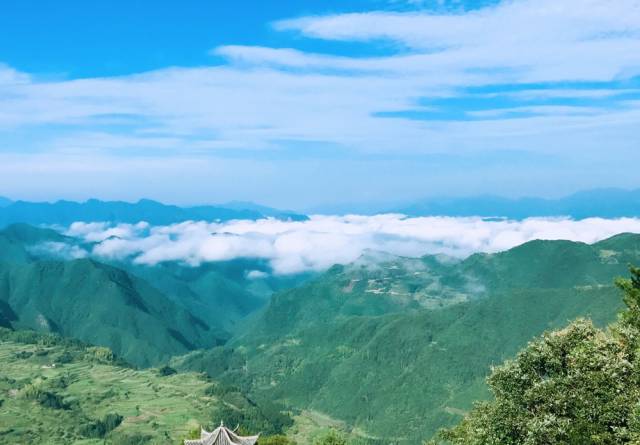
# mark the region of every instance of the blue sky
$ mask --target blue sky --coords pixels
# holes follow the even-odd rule
[[[397,203],[434,195],[467,195],[480,194],[556,196],[594,187],[640,187],[636,167],[640,158],[640,7],[636,0],[605,0],[423,1],[394,0],[302,1],[187,1],[183,2],[121,1],[101,2],[24,0],[3,3],[0,13],[0,196],[38,200],[99,198],[132,200],[147,197],[178,203],[205,203],[240,199],[299,209],[359,202]]]

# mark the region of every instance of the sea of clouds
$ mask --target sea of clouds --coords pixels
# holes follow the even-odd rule
[[[89,223],[77,222],[66,229],[66,234],[89,244],[87,255],[114,260],[130,260],[139,264],[152,265],[167,261],[178,261],[190,265],[241,258],[255,258],[267,260],[275,273],[280,275],[323,270],[335,264],[346,264],[354,261],[368,251],[381,251],[400,256],[417,257],[427,254],[444,254],[461,258],[476,252],[495,252],[505,250],[534,239],[562,239],[592,243],[623,232],[640,232],[640,218],[603,219],[595,218],[576,220],[565,218],[531,218],[520,221],[471,217],[420,217],[410,218],[395,213],[371,216],[350,215],[344,216],[314,215],[307,221],[300,222],[263,219],[255,221],[241,220],[219,223],[213,222],[191,221],[165,226],[152,226],[143,222],[136,224]],[[78,257],[77,249],[72,251]],[[66,251],[58,246],[59,251]]]

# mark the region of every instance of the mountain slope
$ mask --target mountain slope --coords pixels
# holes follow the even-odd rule
[[[428,256],[418,260],[398,259],[377,264],[363,263],[345,267],[335,267],[318,279],[298,288],[276,294],[269,305],[246,333],[232,340],[227,348],[191,354],[183,360],[174,360],[177,366],[206,371],[227,381],[243,385],[254,394],[283,401],[297,408],[312,409],[346,422],[359,434],[377,437],[384,443],[388,431],[405,431],[405,443],[419,443],[441,427],[454,423],[473,401],[487,396],[484,378],[492,365],[512,356],[522,345],[545,330],[562,326],[571,319],[588,314],[600,325],[612,320],[622,302],[611,282],[615,276],[625,274],[628,262],[640,263],[640,235],[625,234],[591,245],[562,241],[534,241],[505,252],[489,255],[474,255],[463,261]]]
[[[135,264],[129,261],[114,261],[107,263],[149,283],[175,304],[185,309],[215,327],[233,330],[239,320],[265,305],[272,293],[276,290],[292,286],[306,278],[304,274],[288,277],[278,277],[267,273],[269,269],[265,261],[250,259],[238,259],[236,260],[203,264],[199,266],[189,266],[176,262],[167,262],[152,266]],[[53,230],[34,227],[26,224],[14,224],[0,231],[0,262],[23,264],[45,260],[65,261],[85,257],[92,246],[82,244],[79,240],[65,236]],[[261,271],[258,277],[249,276],[249,271]]]
[[[176,262],[167,262],[151,266],[120,262],[113,264],[149,282],[174,302],[210,324],[221,327],[231,332],[242,326],[241,320],[266,305],[274,291],[292,287],[306,280],[310,274],[301,274],[290,276],[275,276],[269,273],[269,266],[264,260],[248,259],[238,259],[227,261],[204,263],[198,266],[189,266]],[[248,273],[254,271],[262,272],[257,278]]]
[[[70,239],[53,230],[37,228],[24,224],[15,224],[0,231],[0,262],[25,263],[36,259],[38,256],[34,249],[45,244],[53,245],[56,243],[65,243]]]
[[[195,348],[212,346],[225,340],[240,320],[265,305],[273,290],[296,283],[301,277],[282,279],[268,275],[258,278],[249,278],[246,271],[264,269],[264,262],[248,259],[206,264],[193,268],[173,262],[152,266],[135,265],[129,262],[115,262],[109,265],[87,259],[73,259],[78,241],[60,234],[53,230],[38,228],[24,224],[14,224],[0,231],[0,326],[25,327],[52,331],[110,347],[133,363],[146,366]]]
[[[523,443],[552,444],[611,444],[634,443],[640,439],[637,405],[640,394],[637,365],[640,333],[640,309],[637,303],[640,296],[640,268],[631,266],[630,277],[616,280],[626,306],[618,315],[617,321],[604,329],[597,329],[589,319],[575,320],[562,330],[548,332],[532,341],[511,360],[493,369],[487,381],[493,396],[492,400],[479,403],[455,428],[443,431],[430,444],[443,443],[454,445],[483,444],[519,444]]]
[[[92,260],[84,259],[64,262],[58,261],[39,261],[22,265],[0,264],[0,301],[4,302],[6,317],[14,328],[26,328],[54,332],[90,343],[110,347],[120,356],[140,366],[148,366],[174,355],[199,347],[211,346],[223,340],[225,334],[219,329],[215,329],[172,302],[164,295],[144,281],[121,270]]]

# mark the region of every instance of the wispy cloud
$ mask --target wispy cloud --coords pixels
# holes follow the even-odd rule
[[[0,86],[14,86],[29,83],[31,79],[27,74],[20,72],[5,64],[0,63]]]
[[[35,245],[30,248],[30,252],[40,257],[49,257],[60,258],[66,260],[80,259],[89,256],[89,253],[82,247],[65,242],[46,242],[44,243]]]
[[[521,0],[504,2],[479,10],[460,13],[401,13],[373,12],[298,18],[275,23],[276,29],[297,31],[306,36],[320,39],[373,41],[377,39],[387,39],[401,44],[419,54],[423,54],[435,69],[494,69],[499,68],[510,69],[515,78],[528,81],[609,80],[616,76],[632,75],[638,72],[638,59],[630,50],[639,48],[640,7],[636,0],[622,0],[612,3],[599,0],[572,0],[560,2],[549,0]],[[593,63],[597,60],[610,62],[605,64]]]
[[[155,264],[167,261],[177,261],[193,265],[207,262],[231,260],[237,258],[260,258],[268,261],[276,274],[289,274],[313,270],[323,270],[337,263],[351,263],[370,250],[412,257],[440,253],[458,257],[463,257],[475,252],[495,252],[504,250],[534,239],[565,239],[591,243],[622,232],[640,232],[640,218],[627,218],[614,220],[595,218],[578,221],[560,218],[533,218],[520,221],[441,217],[407,218],[400,215],[387,214],[372,216],[314,216],[306,222],[289,222],[267,219],[256,221],[234,221],[221,224],[201,222],[186,222],[169,226],[150,227],[146,224],[113,226],[106,223],[74,223],[66,234],[97,243],[91,253],[96,256],[111,259],[127,259],[142,264]]]

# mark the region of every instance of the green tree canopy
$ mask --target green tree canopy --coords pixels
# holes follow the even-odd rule
[[[295,442],[290,439],[286,436],[282,435],[273,435],[271,436],[261,437],[258,442],[258,445],[296,445]]]
[[[335,430],[330,430],[329,432],[313,441],[313,445],[346,445],[346,440],[344,436],[340,433]]]
[[[640,289],[640,268],[631,268],[631,278],[617,280],[617,285],[623,291],[626,308],[620,316],[619,321],[605,330],[598,329],[588,320],[581,319],[573,322],[565,329],[548,333],[528,344],[514,359],[492,370],[488,382],[495,400],[478,403],[458,426],[441,432],[438,440],[456,445],[476,445],[611,444],[640,443]]]

